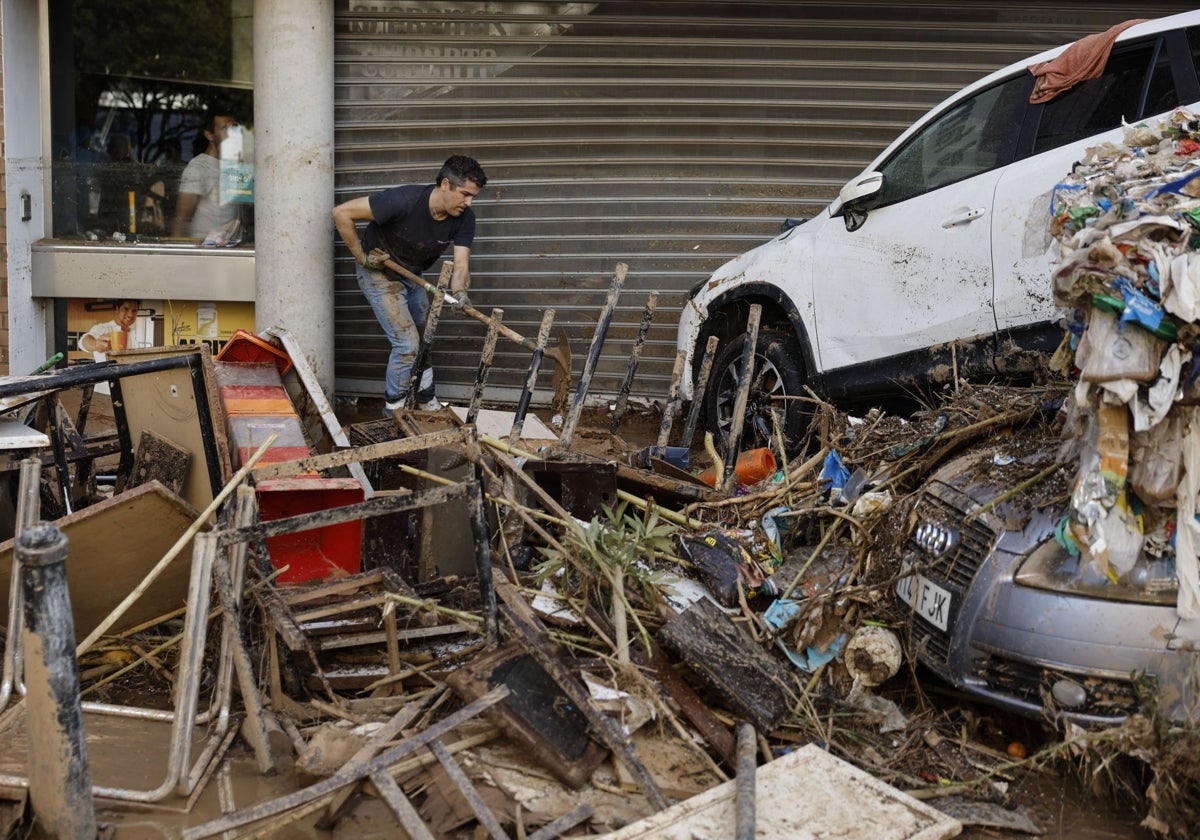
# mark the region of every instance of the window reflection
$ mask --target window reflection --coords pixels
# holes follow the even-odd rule
[[[253,242],[253,193],[251,0],[158,0],[50,0],[51,32],[52,234],[55,238],[134,243],[175,242],[227,247]]]

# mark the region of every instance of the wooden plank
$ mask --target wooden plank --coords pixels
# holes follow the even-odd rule
[[[252,474],[256,480],[301,474],[383,458],[392,457],[442,446],[465,445],[466,429],[449,429],[419,436],[397,439],[292,461],[268,464],[256,468]]]
[[[69,540],[67,575],[77,641],[86,638],[143,580],[199,516],[199,511],[154,480],[144,485],[54,521]],[[191,562],[179,560],[170,564],[148,589],[110,629],[114,633],[158,617],[186,603]],[[0,592],[9,592],[13,565],[13,539],[0,543]],[[8,598],[0,600],[0,617],[7,622]],[[180,553],[189,558],[192,553],[190,540]]]
[[[751,722],[760,733],[768,734],[795,705],[799,696],[792,670],[766,652],[712,601],[702,599],[663,625],[658,634],[662,642],[708,683],[729,707]]]
[[[463,795],[482,827],[486,829],[492,840],[510,840],[507,835],[470,780],[440,740],[431,741],[429,748],[441,764],[447,775]]]
[[[401,826],[413,840],[436,840],[416,810],[409,801],[395,780],[385,772],[381,770],[370,773],[370,778],[381,797],[396,817]]]
[[[142,433],[134,460],[133,469],[129,484],[131,488],[144,484],[151,480],[156,480],[174,493],[181,494],[185,483],[192,456],[188,450],[150,429],[146,429]]]

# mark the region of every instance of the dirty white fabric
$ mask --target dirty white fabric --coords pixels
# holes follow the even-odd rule
[[[1179,485],[1176,497],[1177,513],[1177,526],[1175,546],[1176,571],[1179,584],[1177,607],[1180,618],[1193,619],[1200,617],[1200,560],[1197,553],[1200,548],[1200,523],[1196,522],[1197,495],[1200,491],[1200,414],[1194,406],[1183,409],[1188,417],[1183,447],[1184,475]]]
[[[1189,322],[1200,319],[1200,254],[1191,251],[1180,254],[1170,261],[1166,281],[1162,283],[1164,309],[1182,320]],[[1155,261],[1162,275],[1162,265],[1156,255]]]
[[[1160,423],[1166,416],[1180,396],[1179,388],[1184,363],[1191,360],[1191,353],[1183,351],[1176,345],[1171,345],[1161,362],[1159,377],[1148,390],[1145,399],[1138,397],[1128,403],[1133,417],[1133,429],[1137,432],[1146,431]]]

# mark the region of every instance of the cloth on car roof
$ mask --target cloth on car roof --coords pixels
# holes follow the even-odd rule
[[[1036,80],[1029,100],[1031,104],[1046,102],[1081,82],[1101,75],[1115,41],[1122,32],[1130,27],[1144,22],[1148,19],[1134,19],[1117,24],[1103,32],[1087,36],[1071,44],[1065,51],[1055,58],[1029,68]]]

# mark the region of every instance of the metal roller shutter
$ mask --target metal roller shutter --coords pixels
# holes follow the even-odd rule
[[[476,156],[491,179],[475,205],[480,227],[472,257],[472,301],[483,311],[501,307],[506,325],[533,337],[548,306],[570,338],[577,376],[618,262],[630,270],[590,393],[613,395],[620,386],[649,291],[661,292],[633,394],[660,399],[667,393],[674,357],[675,324],[687,290],[723,261],[775,235],[783,218],[813,214],[911,121],[955,89],[1021,57],[1090,34],[1132,16],[1153,17],[1188,9],[1185,3],[1052,5],[1030,3],[750,2],[471,2],[465,0],[355,0],[339,4],[336,16],[336,181],[338,202],[403,182],[430,183],[443,159],[454,152]],[[336,269],[337,388],[340,393],[380,393],[388,346],[357,286],[348,253],[338,245]],[[442,398],[464,396],[477,374],[485,328],[473,320],[448,315],[440,324],[434,358]],[[502,338],[491,373],[488,397],[512,400],[524,382],[529,353]],[[551,362],[542,365],[540,400],[547,397]]]

